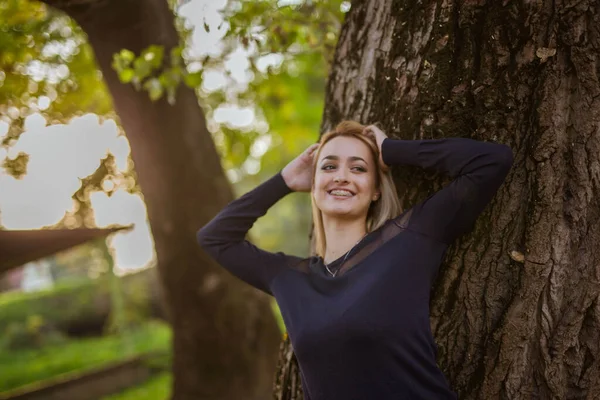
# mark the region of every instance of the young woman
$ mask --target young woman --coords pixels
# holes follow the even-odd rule
[[[375,126],[365,126],[346,120],[286,166],[280,173],[230,204],[197,234],[202,247],[223,266],[241,279],[276,298],[279,305],[299,363],[305,398],[312,400],[345,400],[456,399],[436,362],[436,348],[429,324],[429,305],[430,289],[448,246],[460,235],[468,231],[502,183],[512,164],[512,152],[508,146],[459,138],[435,140],[392,140]],[[291,191],[310,192],[312,199],[316,255],[306,259],[261,250],[244,239],[255,220]],[[454,177],[451,183],[422,202],[402,213],[388,166],[409,165],[433,169]]]

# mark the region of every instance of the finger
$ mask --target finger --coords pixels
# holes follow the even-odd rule
[[[374,135],[379,135],[384,133],[378,126],[374,125],[370,125],[369,127],[371,131],[372,131]]]
[[[363,134],[373,140],[377,139],[376,138],[375,134],[370,130],[365,129],[363,132]]]
[[[374,138],[376,137],[376,128],[372,126],[367,126],[363,132],[365,135],[370,136]]]
[[[319,144],[317,143],[316,143],[312,145],[308,148],[308,154],[309,156],[313,156],[315,155],[318,148],[319,148]]]
[[[318,149],[319,145],[320,144],[316,143],[314,144],[313,144],[306,149],[304,153],[304,156],[310,159],[314,158],[315,153],[316,155],[316,150]]]

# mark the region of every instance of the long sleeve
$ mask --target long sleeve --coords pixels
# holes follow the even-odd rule
[[[298,258],[280,253],[271,253],[258,248],[245,239],[246,235],[257,219],[265,214],[269,208],[291,191],[285,183],[280,173],[270,179],[226,206],[218,215],[201,229],[197,233],[198,242],[209,255],[230,272],[247,283],[271,295],[270,285],[277,273]]]
[[[493,197],[503,182],[513,163],[512,150],[506,145],[472,140],[463,138],[451,138],[435,140],[401,140],[385,139],[382,145],[382,160],[388,165],[400,164],[416,166],[446,174],[453,178],[452,182],[442,189],[414,207],[409,223],[409,229],[431,236],[449,245],[458,237],[471,229],[476,219]]]

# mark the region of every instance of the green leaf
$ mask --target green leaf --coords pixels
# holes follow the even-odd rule
[[[153,69],[159,68],[163,63],[164,51],[164,47],[161,45],[151,45],[142,52],[139,58],[144,59],[151,67]]]
[[[125,63],[128,65],[135,59],[135,54],[131,51],[127,49],[122,49],[118,54],[120,59]]]
[[[161,98],[164,91],[164,89],[160,82],[158,78],[151,78],[146,81],[143,86],[146,91],[148,92],[149,96],[152,101],[155,101]]]
[[[189,73],[184,76],[184,81],[187,86],[191,88],[198,88],[201,86],[203,79],[203,74],[200,70],[199,72]]]
[[[118,72],[118,75],[121,82],[126,83],[130,83],[133,78],[135,74],[133,69],[129,68],[127,68]]]
[[[181,70],[178,68],[171,68],[162,73],[158,78],[160,83],[164,87],[162,88],[168,90],[171,89],[176,89],[179,85],[181,81]]]
[[[147,77],[151,75],[152,71],[153,71],[152,64],[142,57],[138,57],[134,62],[134,74],[136,78],[140,81]]]
[[[178,66],[180,65],[182,61],[182,57],[183,47],[180,45],[171,49],[170,54],[171,64],[174,66]]]

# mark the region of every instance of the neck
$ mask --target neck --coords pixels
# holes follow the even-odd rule
[[[324,262],[328,264],[350,251],[366,234],[366,227],[365,220],[361,218],[350,220],[344,220],[327,218],[324,214],[323,221],[326,243],[326,248],[324,258]]]

